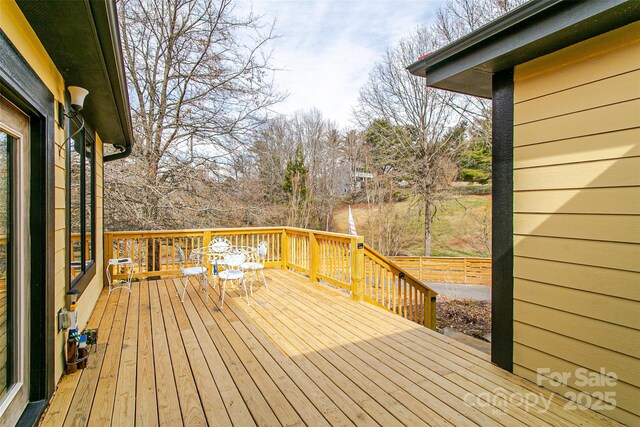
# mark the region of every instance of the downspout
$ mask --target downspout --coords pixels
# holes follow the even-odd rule
[[[123,151],[121,146],[116,146],[118,147],[122,150],[121,152],[108,155],[103,157],[103,163],[106,163],[115,160],[122,159],[127,157],[131,154],[132,146],[133,145],[127,145]]]

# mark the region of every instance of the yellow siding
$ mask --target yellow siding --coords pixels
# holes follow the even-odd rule
[[[61,75],[14,1],[8,0],[0,0],[0,27],[27,62],[52,93],[56,100],[64,100],[65,83]],[[55,289],[54,303],[56,312],[65,304],[66,282],[65,250],[66,244],[65,220],[66,192],[65,152],[61,156],[55,155]],[[102,211],[96,213],[96,255],[97,273],[79,300],[79,327],[84,327],[95,304],[103,284]],[[63,373],[64,357],[65,333],[58,333],[56,337],[56,360],[50,362],[56,365],[55,375],[57,380]],[[96,185],[97,206],[102,206],[102,142],[97,138]],[[55,126],[55,143],[61,145],[65,138],[65,131]],[[86,100],[91,103],[91,94]]]
[[[615,392],[607,401],[616,403],[616,409],[593,408],[624,423],[640,425],[640,23],[635,23],[516,67],[514,83],[514,372],[535,382],[538,368],[548,368],[552,371],[573,373],[563,385],[552,386],[547,381],[544,385],[570,395],[583,392],[593,398],[603,391]],[[617,385],[609,387],[580,384],[574,372],[581,367],[595,374],[602,368],[618,376]]]
[[[527,146],[518,146],[518,157],[515,161],[514,167],[519,169],[538,166],[547,166],[560,164],[614,159],[640,156],[640,148],[637,143],[640,138],[640,129],[636,128],[613,132],[598,134]]]
[[[636,215],[640,210],[640,187],[612,187],[608,188],[574,189],[554,190],[521,191],[514,193],[514,211],[524,213],[570,213],[583,214],[587,213],[598,214],[627,215]],[[513,152],[516,157],[520,154]]]

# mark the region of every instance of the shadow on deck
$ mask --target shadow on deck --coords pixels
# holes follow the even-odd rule
[[[237,291],[229,294],[221,311],[216,290],[207,301],[197,286],[190,286],[183,306],[176,294],[177,279],[135,282],[132,293],[118,289],[109,296],[103,291],[88,326],[99,327],[99,342],[85,370],[63,377],[44,418],[43,425],[208,425],[379,425],[386,426],[455,425],[572,425],[615,424],[607,418],[589,410],[564,410],[567,400],[492,365],[484,354],[370,304],[355,302],[342,294],[286,270],[267,269],[268,290],[256,285],[250,307]]]

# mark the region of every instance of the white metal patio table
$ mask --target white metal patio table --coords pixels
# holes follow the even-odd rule
[[[133,272],[133,262],[131,258],[113,258],[109,259],[106,267],[106,275],[108,280],[109,288],[109,294],[116,289],[123,288],[128,289],[131,293],[131,287]],[[112,279],[111,270],[112,265],[117,268],[121,267],[128,268],[128,274],[124,284],[115,287]]]

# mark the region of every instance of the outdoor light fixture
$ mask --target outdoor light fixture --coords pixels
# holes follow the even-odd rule
[[[71,106],[75,113],[76,113],[83,109],[84,101],[89,92],[85,89],[81,87],[75,86],[68,86],[68,90],[71,96]]]
[[[83,130],[85,125],[83,117],[78,113],[83,109],[84,101],[89,92],[89,91],[81,87],[77,86],[68,86],[67,90],[68,89],[70,96],[71,111],[68,113],[64,111],[64,116],[68,118],[73,118],[77,117],[81,120],[81,125],[78,130],[68,137],[59,147],[59,156],[62,157],[62,150],[71,139]]]

